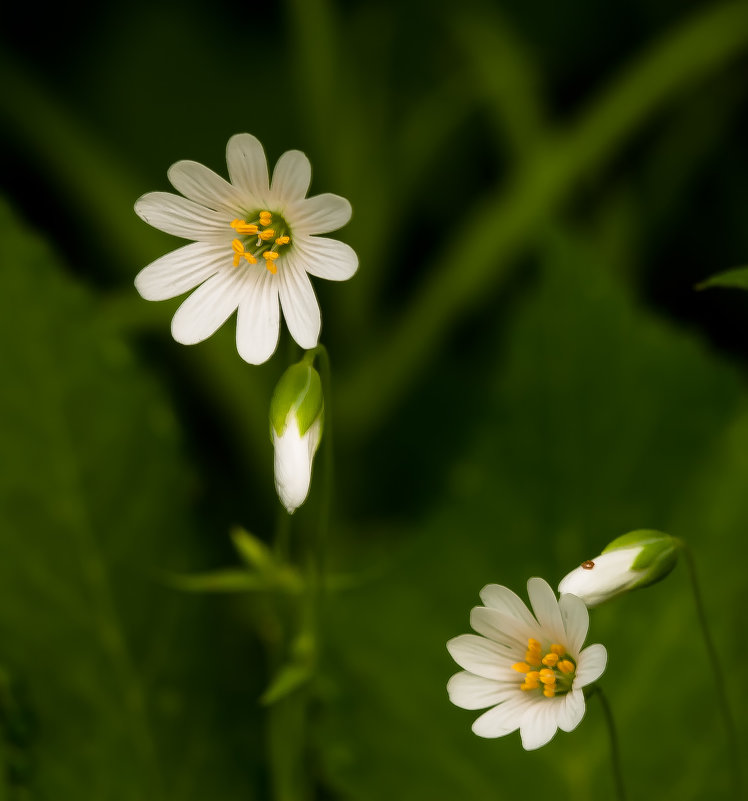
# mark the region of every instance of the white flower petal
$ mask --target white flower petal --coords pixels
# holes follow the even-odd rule
[[[447,644],[447,648],[452,657],[459,666],[468,671],[484,678],[498,680],[506,680],[511,677],[511,664],[515,661],[507,657],[507,652],[504,647],[485,638],[472,634],[463,634],[451,639]]]
[[[583,691],[579,689],[573,690],[563,697],[559,706],[558,719],[558,727],[567,732],[574,730],[580,723],[585,713],[585,700]]]
[[[573,656],[577,657],[581,649],[587,634],[589,625],[589,613],[583,601],[574,595],[563,594],[558,603],[566,632],[564,643]]]
[[[175,340],[186,345],[196,344],[211,336],[228,318],[236,310],[247,275],[247,269],[229,267],[215,275],[195,290],[182,304],[173,317],[171,329]]]
[[[476,735],[486,738],[493,738],[503,736],[513,732],[519,728],[521,720],[533,705],[533,701],[520,692],[517,696],[488,710],[475,720],[472,726],[472,730]]]
[[[241,215],[245,210],[241,195],[237,189],[219,175],[205,166],[195,161],[185,160],[174,163],[169,169],[167,175],[174,188],[187,198],[210,209],[226,212],[231,217],[225,221],[229,224],[233,218]]]
[[[569,593],[581,598],[588,607],[596,606],[630,587],[642,579],[642,571],[635,571],[631,567],[642,549],[640,545],[635,547],[618,549],[600,555],[585,563],[586,567],[580,566],[563,578],[559,585],[559,593]]]
[[[557,600],[554,592],[550,586],[545,580],[536,577],[528,580],[527,589],[534,613],[546,636],[551,638],[555,642],[561,643],[565,636],[565,632]]]
[[[303,199],[308,191],[311,180],[311,164],[305,154],[297,150],[292,150],[284,153],[279,159],[273,172],[271,191],[273,198],[284,210],[287,204]]]
[[[280,316],[278,300],[278,288],[277,277],[268,272],[262,265],[256,265],[251,271],[251,280],[239,304],[237,319],[236,344],[240,357],[251,364],[261,364],[271,357],[277,346],[280,328]]]
[[[591,644],[580,653],[574,684],[574,688],[581,688],[595,681],[601,676],[605,669],[607,662],[607,652],[605,648],[602,644]]]
[[[447,685],[447,689],[451,703],[464,709],[474,710],[496,705],[517,695],[517,683],[511,684],[492,680],[477,676],[467,671],[463,671],[452,676]]]
[[[558,728],[558,719],[559,709],[562,699],[547,699],[543,698],[534,703],[526,710],[521,719],[520,730],[522,744],[525,750],[534,750],[548,743],[554,736]]]
[[[274,451],[274,472],[277,494],[290,515],[306,500],[310,488],[313,458],[320,441],[321,433],[321,420],[316,420],[304,435],[300,435],[296,417],[292,413],[280,438],[272,428]]]
[[[167,233],[192,240],[218,243],[231,241],[233,233],[225,214],[207,208],[180,196],[165,192],[152,192],[144,195],[135,202],[135,212],[148,224]]]
[[[495,609],[520,621],[528,628],[536,628],[537,624],[535,620],[525,604],[516,593],[504,586],[495,584],[488,584],[481,590],[480,597],[486,607]]]
[[[342,281],[351,278],[358,268],[358,258],[354,250],[346,244],[337,240],[319,236],[309,236],[303,235],[294,238],[294,247],[305,270],[310,274],[328,280]]]
[[[321,318],[319,305],[310,281],[306,273],[297,262],[294,254],[290,252],[279,259],[278,272],[278,283],[281,306],[289,331],[296,342],[304,349],[311,349],[317,346],[321,325]]]
[[[166,254],[142,269],[135,279],[135,287],[144,299],[154,301],[169,299],[189,291],[219,271],[221,267],[231,262],[232,255],[225,245],[218,245],[200,242],[194,242]]]
[[[227,165],[231,181],[247,199],[250,204],[262,205],[266,203],[269,190],[267,160],[262,146],[257,138],[247,133],[233,135],[228,141],[226,155]]]
[[[531,629],[523,622],[514,617],[486,607],[475,607],[471,610],[470,619],[471,627],[481,635],[503,645],[509,649],[508,653],[514,653],[517,661],[522,659],[527,648],[529,637],[537,636],[537,623]]]
[[[350,219],[352,212],[351,204],[344,198],[328,192],[288,204],[286,208],[286,219],[290,226],[292,235],[315,234],[321,234],[336,230],[346,224]]]

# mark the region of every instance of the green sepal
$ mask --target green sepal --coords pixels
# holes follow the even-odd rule
[[[722,287],[743,289],[748,291],[748,267],[744,266],[728,270],[717,274],[708,278],[696,285],[696,290],[701,290],[713,287]]]
[[[276,565],[275,558],[266,544],[246,530],[239,528],[235,528],[229,533],[236,550],[247,566],[255,569],[261,573],[267,573],[274,569]]]
[[[290,366],[281,377],[274,391],[270,406],[270,422],[277,435],[281,436],[285,428],[289,414],[295,414],[300,434],[303,436],[317,419],[322,415],[324,404],[321,379],[318,373],[311,365],[301,362]]]

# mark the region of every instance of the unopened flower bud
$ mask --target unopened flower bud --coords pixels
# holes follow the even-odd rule
[[[318,372],[304,361],[287,368],[276,387],[270,404],[270,433],[274,448],[274,470],[276,490],[282,503],[290,515],[305,501],[309,491],[313,459],[320,442],[323,428],[324,406],[321,381]]]
[[[637,530],[621,536],[610,543],[599,556],[587,561],[566,576],[559,584],[559,593],[575,594],[590,608],[629,590],[648,586],[664,578],[675,566],[678,554],[678,541],[674,538],[656,530]]]

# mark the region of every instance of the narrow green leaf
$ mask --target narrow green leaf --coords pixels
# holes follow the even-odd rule
[[[731,269],[715,275],[697,284],[695,288],[698,290],[702,290],[715,287],[722,287],[743,289],[748,291],[748,266]]]

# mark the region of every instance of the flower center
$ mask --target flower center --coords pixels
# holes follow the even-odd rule
[[[277,261],[282,252],[290,243],[290,230],[283,216],[264,210],[249,216],[251,221],[236,218],[230,224],[239,237],[232,239],[233,261],[234,267],[238,267],[242,258],[251,264],[256,264],[259,258],[264,258],[266,268],[273,274],[277,273]]]
[[[554,643],[549,646],[548,650],[544,653],[540,642],[533,638],[529,638],[524,662],[514,663],[513,669],[524,674],[524,680],[520,686],[523,691],[541,690],[543,696],[550,698],[560,695],[565,695],[570,691],[575,676],[576,664],[563,645]]]

